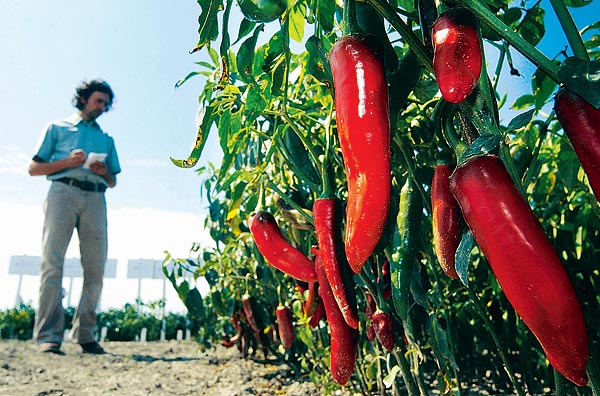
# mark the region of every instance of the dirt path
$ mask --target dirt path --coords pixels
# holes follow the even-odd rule
[[[227,349],[220,346],[205,352],[195,343],[170,341],[141,343],[131,342],[108,342],[103,345],[109,354],[100,356],[81,354],[79,346],[71,344],[62,345],[66,356],[39,353],[30,342],[2,340],[0,344],[0,396],[85,396],[118,395],[130,396],[147,395],[199,395],[222,396],[263,395],[315,396],[320,394],[313,384],[306,381],[290,378],[292,374],[288,366],[272,363],[265,364],[242,359],[236,348]]]

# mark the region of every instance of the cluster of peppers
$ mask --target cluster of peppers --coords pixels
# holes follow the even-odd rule
[[[339,384],[346,384],[354,370],[359,324],[351,272],[359,275],[383,235],[390,207],[391,182],[390,161],[390,117],[388,87],[381,43],[375,36],[351,30],[333,44],[329,57],[334,84],[337,131],[347,179],[347,193],[345,222],[337,217],[342,203],[332,193],[323,170],[323,194],[313,205],[314,224],[318,248],[312,260],[286,240],[272,215],[263,211],[256,213],[250,221],[250,230],[259,250],[270,264],[296,279],[308,283],[310,290],[305,313],[319,321],[325,315],[329,324],[331,353],[330,361],[332,376]],[[455,153],[460,162],[455,166],[445,163],[436,166],[430,190],[434,248],[443,272],[450,277],[458,278],[455,259],[465,226],[469,228],[510,303],[540,343],[551,365],[573,383],[583,387],[588,381],[586,370],[588,350],[585,320],[578,300],[564,267],[534,214],[505,167],[501,158],[491,154],[460,157],[462,151]],[[482,46],[477,19],[467,9],[456,7],[442,14],[432,25],[433,70],[444,102],[459,105],[472,95],[482,76]],[[600,199],[600,111],[566,88],[562,88],[556,97],[556,113],[584,167],[596,197]],[[412,179],[408,178],[401,197],[398,228],[406,231],[393,239],[397,250],[387,270],[382,270],[394,290],[410,281],[403,258],[409,256],[411,227],[418,227],[418,221],[408,221],[409,216],[420,217],[424,208],[419,194],[412,191]],[[367,294],[368,339],[377,338],[388,351],[395,348],[394,324],[391,315],[374,303],[373,296]],[[280,304],[276,312],[281,341],[288,350],[294,339],[291,310]],[[395,312],[403,321],[409,309],[406,295],[392,293]],[[346,224],[342,241],[339,224]],[[349,29],[356,25],[349,21]]]

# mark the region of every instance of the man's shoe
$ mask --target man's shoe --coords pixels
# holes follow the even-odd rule
[[[61,345],[60,343],[42,343],[38,345],[38,347],[39,351],[45,353],[52,353],[58,355],[65,355],[65,353],[60,349]]]
[[[91,342],[82,344],[80,344],[80,345],[83,351],[83,353],[95,354],[99,355],[104,354],[106,354],[106,352],[98,342],[94,341]]]

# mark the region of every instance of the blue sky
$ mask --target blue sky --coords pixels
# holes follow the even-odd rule
[[[117,97],[113,109],[98,120],[103,129],[114,137],[123,171],[119,176],[117,187],[107,192],[109,215],[109,256],[123,260],[139,258],[162,258],[164,249],[184,258],[192,242],[207,240],[201,228],[205,206],[199,194],[201,179],[194,170],[179,169],[171,164],[169,157],[184,158],[189,154],[196,132],[195,121],[202,78],[194,78],[175,91],[175,82],[196,68],[194,63],[204,59],[206,52],[190,54],[197,42],[197,18],[201,7],[194,1],[74,1],[9,0],[0,2],[0,75],[2,135],[0,142],[0,242],[0,287],[10,297],[0,299],[4,306],[12,304],[18,277],[7,275],[10,255],[39,255],[41,249],[42,205],[49,185],[44,177],[29,177],[27,167],[44,126],[49,120],[65,117],[74,112],[71,102],[75,87],[81,80],[99,77],[109,81]],[[119,288],[122,298],[118,300],[105,289],[105,302],[116,306],[133,301],[137,295],[137,281],[130,280],[118,283],[108,282],[108,289]],[[210,140],[199,164],[220,163],[221,152],[215,139]],[[36,300],[37,278],[25,277],[22,289],[24,298]],[[162,286],[149,279],[143,299],[161,298]],[[79,256],[75,237],[67,255],[71,257]],[[118,262],[124,276],[126,262]]]
[[[126,259],[163,257],[164,249],[185,257],[192,242],[210,243],[201,227],[206,207],[199,194],[201,179],[194,171],[175,168],[168,157],[184,158],[189,154],[195,135],[195,116],[198,109],[197,99],[202,86],[202,78],[196,77],[174,91],[175,82],[195,69],[194,63],[206,59],[206,51],[189,54],[197,42],[197,20],[200,8],[195,0],[160,1],[156,0],[110,0],[99,2],[84,0],[2,0],[0,4],[0,118],[2,122],[0,148],[0,291],[1,308],[13,304],[18,277],[7,274],[10,255],[39,255],[42,223],[42,204],[49,186],[45,178],[27,176],[27,167],[43,128],[49,120],[68,116],[74,111],[71,101],[75,86],[83,79],[104,78],[111,84],[116,94],[114,108],[98,120],[101,125],[115,139],[123,171],[119,176],[117,187],[107,193],[109,213],[109,256],[120,260],[118,270],[119,281],[107,281],[102,306],[119,306],[137,297],[137,281],[124,279]],[[512,99],[528,91],[533,67],[513,51],[516,66],[524,77],[503,77],[500,92],[509,92]],[[563,33],[556,33],[557,22],[552,9],[547,5],[546,27],[549,31],[540,46],[551,58],[567,45]],[[585,8],[571,10],[580,29],[598,19],[600,8],[595,4]],[[221,153],[215,136],[211,136],[199,163],[220,163]],[[144,301],[159,298],[163,289],[159,281],[144,281]],[[22,285],[26,300],[36,300],[37,279],[29,276]],[[75,238],[67,255],[73,257],[78,255]],[[486,53],[492,69],[496,50]]]

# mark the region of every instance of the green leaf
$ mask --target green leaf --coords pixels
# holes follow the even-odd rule
[[[191,72],[183,78],[177,81],[174,87],[176,89],[180,87],[187,81],[191,78],[202,73],[198,72]]]
[[[395,380],[399,375],[401,371],[399,366],[398,365],[394,365],[389,372],[383,379],[383,382],[386,388],[388,388],[388,389],[392,387],[395,381]]]
[[[523,38],[531,44],[535,46],[540,42],[545,33],[545,29],[544,22],[545,11],[538,5],[528,11],[520,26],[520,32]]]
[[[446,332],[442,327],[435,315],[431,315],[427,323],[427,328],[431,343],[432,350],[438,361],[443,366],[449,365],[453,368],[457,370],[458,368],[453,352],[449,345],[449,341]]]
[[[534,96],[530,94],[525,94],[527,95],[522,95],[521,97],[517,98],[512,106],[513,109],[518,110],[522,110],[527,108],[533,105],[535,100]]]
[[[471,251],[475,245],[474,238],[472,232],[469,230],[464,233],[456,253],[455,258],[455,268],[460,279],[463,284],[468,288],[468,271],[470,260]]]
[[[305,17],[306,11],[304,3],[300,3],[300,4],[292,9],[289,15],[289,34],[291,39],[299,43],[303,40],[304,36],[305,22]]]
[[[336,9],[335,8],[335,1],[331,1],[327,0],[328,1],[320,1],[318,4],[318,19],[323,31],[328,32],[332,31],[334,27],[334,17]]]
[[[460,163],[466,162],[469,159],[473,157],[483,155],[487,155],[491,153],[496,150],[502,140],[502,136],[498,134],[487,134],[479,137],[470,145],[464,153],[460,160]]]
[[[580,96],[595,108],[600,109],[600,61],[586,61],[573,57],[569,57],[560,65],[558,75],[560,80],[567,88]]]
[[[536,109],[541,109],[545,105],[557,86],[557,83],[549,77],[545,71],[540,68],[533,74],[532,80],[532,86],[533,94],[535,98],[535,105]]]
[[[215,270],[213,268],[209,268],[206,272],[205,274],[205,278],[209,285],[214,287],[217,283],[220,277],[219,273]]]
[[[522,11],[520,8],[516,7],[512,7],[512,8],[507,9],[505,13],[500,18],[506,25],[510,26],[518,22],[520,19],[522,15]]]
[[[582,7],[591,4],[593,0],[562,0],[566,6],[571,7]]]
[[[511,131],[515,131],[520,129],[528,125],[531,121],[534,114],[536,110],[535,109],[531,109],[514,117],[509,123],[507,128]]]
[[[235,44],[248,35],[252,30],[256,24],[255,22],[250,21],[246,18],[242,18],[242,19],[238,33],[238,37],[234,43]]]
[[[315,77],[319,81],[332,86],[333,79],[329,61],[327,57],[327,50],[324,46],[322,41],[315,36],[310,36],[305,45],[309,55],[307,67],[309,73]]]
[[[196,165],[197,162],[200,157],[209,135],[211,125],[214,120],[213,111],[213,107],[209,106],[202,109],[203,114],[201,123],[198,128],[193,149],[187,159],[181,160],[170,158],[174,165],[181,168],[190,168]]]
[[[210,42],[215,40],[218,37],[219,29],[217,17],[218,12],[224,8],[222,0],[197,0],[197,2],[201,8],[201,12],[198,18],[198,26],[199,40],[196,46],[191,52],[196,52]]]
[[[183,302],[188,310],[189,315],[192,320],[201,320],[205,315],[205,310],[202,297],[200,293],[197,288],[193,288],[187,293]]]
[[[248,86],[244,96],[245,96],[245,112],[250,119],[256,118],[262,111],[266,108],[267,104],[256,84],[250,84]]]
[[[264,26],[263,24],[259,24],[254,30],[253,35],[242,43],[237,54],[236,58],[238,73],[241,80],[247,83],[254,83],[253,69],[255,50],[258,37]]]

